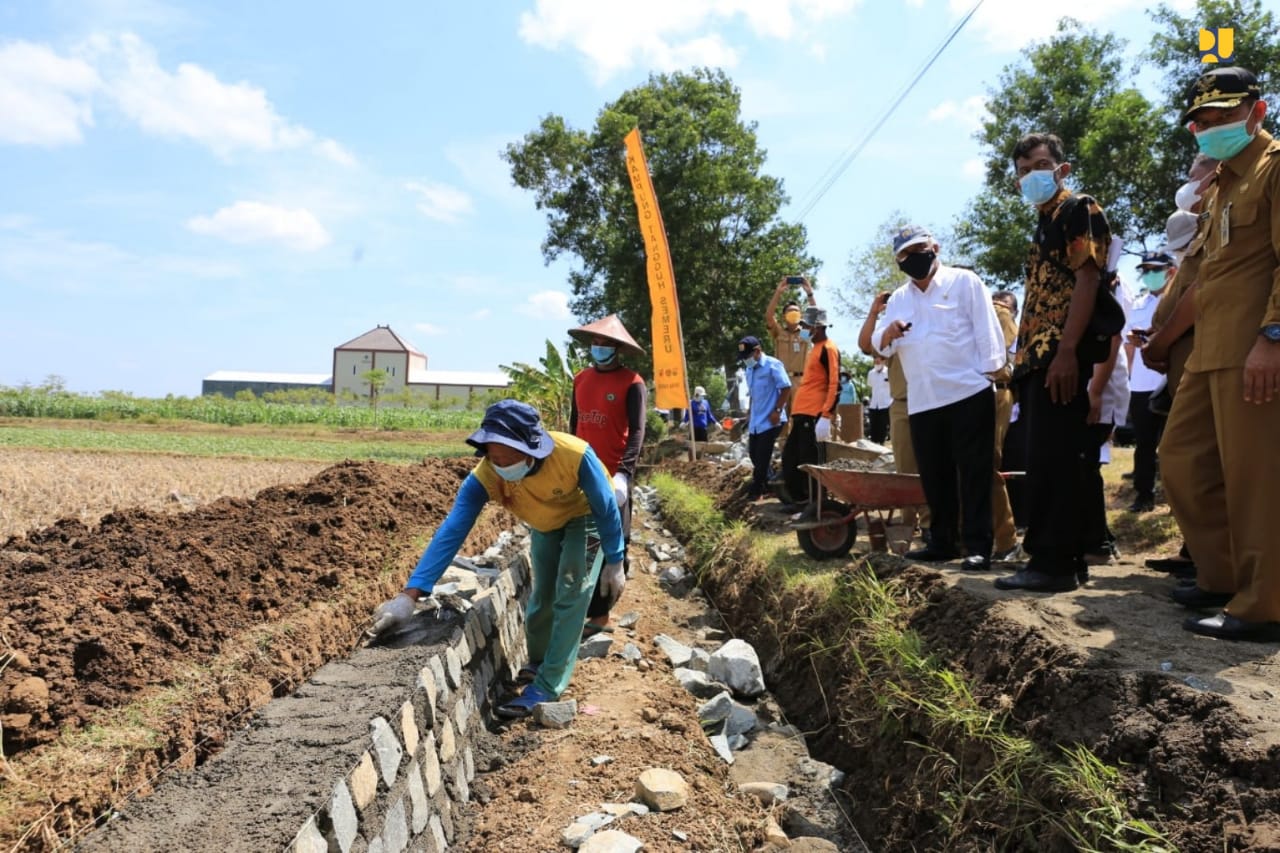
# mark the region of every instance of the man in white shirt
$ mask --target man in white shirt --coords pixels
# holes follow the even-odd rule
[[[874,443],[884,445],[888,437],[890,422],[890,408],[892,403],[887,362],[884,357],[877,355],[874,359],[874,366],[868,373],[867,379],[870,390],[868,406],[869,414],[869,439]]]
[[[1144,254],[1138,268],[1140,279],[1140,291],[1126,308],[1125,352],[1129,362],[1129,388],[1130,392],[1129,419],[1133,428],[1135,444],[1132,478],[1136,496],[1129,511],[1138,513],[1151,511],[1154,507],[1154,487],[1157,468],[1157,448],[1167,417],[1152,412],[1149,404],[1151,396],[1163,387],[1166,377],[1144,364],[1142,351],[1129,342],[1131,330],[1150,330],[1159,297],[1176,270],[1173,257],[1161,250]]]
[[[957,558],[962,543],[966,552],[962,568],[978,570],[989,568],[993,537],[991,493],[995,428],[995,405],[991,375],[1006,366],[1006,347],[987,288],[973,271],[939,264],[939,244],[926,229],[909,225],[895,234],[892,246],[898,266],[911,279],[893,293],[871,338],[881,354],[900,357],[910,391],[907,402],[911,435],[931,516],[929,546],[906,556],[916,560],[941,561]]]

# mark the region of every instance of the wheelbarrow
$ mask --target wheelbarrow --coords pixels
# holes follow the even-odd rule
[[[923,506],[927,503],[919,475],[842,469],[809,464],[800,466],[815,482],[814,504],[819,508],[816,516],[794,522],[789,526],[796,531],[801,550],[814,559],[840,558],[848,554],[856,540],[858,516],[865,519],[874,550],[885,550],[885,529],[894,510]]]

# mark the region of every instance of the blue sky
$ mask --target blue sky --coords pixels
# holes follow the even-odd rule
[[[125,390],[143,396],[198,395],[202,377],[216,370],[328,372],[332,347],[385,323],[425,351],[432,369],[493,371],[502,363],[534,360],[576,322],[568,311],[567,261],[544,267],[539,248],[546,227],[530,196],[512,187],[498,152],[551,112],[588,128],[602,106],[652,73],[706,64],[725,68],[743,92],[743,117],[757,122],[769,173],[782,178],[795,204],[783,214],[792,217],[829,167],[874,124],[887,102],[970,6],[972,0],[650,0],[648,18],[600,0],[512,0],[484,3],[100,0],[0,3],[0,385],[62,376],[73,391]],[[979,148],[972,138],[987,87],[1027,43],[1052,33],[1058,4],[989,0],[851,167],[804,220],[821,269],[818,294],[847,275],[847,261],[894,208],[928,225],[947,226],[980,184]],[[1145,47],[1152,28],[1138,0],[1077,0],[1075,17],[1127,37],[1134,52]]]

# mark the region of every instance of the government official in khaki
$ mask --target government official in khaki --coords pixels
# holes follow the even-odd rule
[[[803,276],[790,276],[780,280],[766,309],[765,323],[773,342],[774,356],[781,361],[791,382],[786,411],[789,419],[793,413],[791,407],[801,382],[811,345],[801,334],[801,307],[794,301],[785,304],[782,313],[782,323],[778,319],[778,305],[787,288],[798,285],[807,293],[807,306],[817,306],[811,284]],[[791,420],[784,423],[783,435],[789,435]]]
[[[992,500],[994,547],[992,561],[1009,561],[1016,557],[1018,550],[1015,520],[1004,479],[1001,475],[1003,448],[1011,419],[1013,404],[1013,393],[1010,386],[1012,374],[1012,359],[995,378],[995,437]],[[992,301],[1007,353],[1016,344],[1017,326],[1015,319],[1017,312],[1017,298],[1011,291],[1001,291],[993,294]]]
[[[1188,618],[1183,627],[1192,632],[1232,640],[1280,641],[1280,524],[1276,524],[1275,507],[1280,504],[1280,144],[1261,127],[1266,109],[1255,75],[1240,67],[1221,67],[1203,74],[1189,90],[1182,122],[1188,124],[1201,151],[1220,161],[1215,192],[1208,201],[1205,221],[1188,254],[1202,253],[1197,286],[1194,342],[1160,448],[1165,491],[1197,568],[1195,594],[1177,597],[1186,607],[1222,610],[1213,616]]]

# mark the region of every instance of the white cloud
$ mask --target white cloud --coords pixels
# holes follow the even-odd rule
[[[274,243],[298,251],[315,251],[329,244],[331,239],[329,233],[310,211],[305,209],[291,209],[250,201],[239,201],[219,210],[211,216],[197,216],[187,221],[187,227],[195,233],[217,237],[237,244],[260,243]]]
[[[932,122],[956,121],[970,132],[978,130],[988,115],[984,96],[976,95],[967,98],[962,101],[948,100],[941,102],[928,113],[928,119]]]
[[[439,336],[446,334],[446,329],[435,324],[424,322],[414,323],[413,328],[417,331],[427,336]]]
[[[351,167],[357,164],[355,156],[347,149],[332,139],[324,139],[316,144],[316,151],[322,156],[341,166]]]
[[[98,74],[90,64],[81,59],[60,57],[47,45],[18,41],[0,46],[0,118],[0,142],[18,144],[50,146],[81,143],[84,129],[94,123],[90,95],[102,85]]]
[[[1068,16],[1088,25],[1096,25],[1108,18],[1132,9],[1146,9],[1150,4],[1145,0],[1076,0],[1069,8],[1055,3],[1029,3],[1024,0],[986,0],[967,26],[980,32],[988,46],[1015,53],[1032,42],[1046,39],[1056,31],[1059,20]],[[949,10],[957,20],[973,6],[972,0],[949,0]]]
[[[554,51],[567,46],[583,55],[598,85],[635,66],[668,70],[691,65],[736,66],[739,53],[716,28],[729,26],[742,19],[757,37],[791,41],[823,20],[845,14],[857,6],[860,0],[649,0],[641,15],[622,4],[599,2],[595,0],[537,0],[535,10],[521,14],[518,32],[524,42]]]
[[[558,320],[569,319],[571,315],[568,305],[569,298],[566,293],[559,291],[543,291],[530,295],[525,303],[516,309],[522,314],[538,319],[547,320]]]
[[[471,314],[471,319],[479,321],[480,320],[484,320],[490,317],[492,313],[491,309],[487,308],[482,308],[475,311]]]
[[[473,212],[473,204],[470,196],[460,189],[443,183],[425,182],[407,182],[404,187],[418,196],[417,208],[423,215],[441,222],[452,223]]]
[[[961,173],[963,177],[973,180],[981,180],[985,177],[986,171],[986,166],[985,162],[982,158],[974,157],[964,161],[961,166]]]

